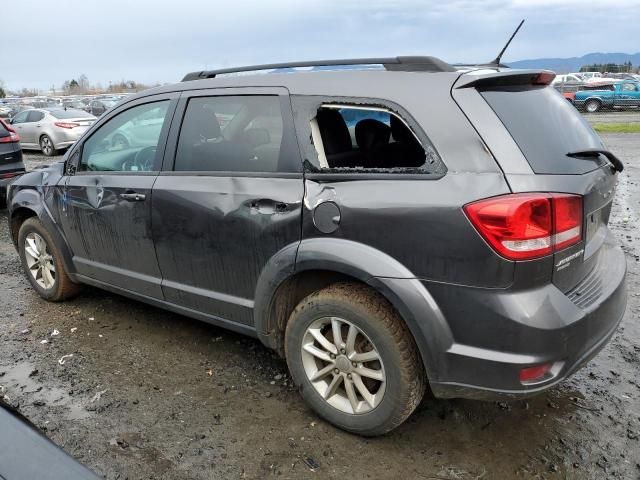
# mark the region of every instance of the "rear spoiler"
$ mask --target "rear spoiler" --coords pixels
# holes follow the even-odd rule
[[[460,76],[454,88],[461,88],[482,87],[480,88],[507,86],[522,85],[538,85],[545,86],[550,84],[556,76],[554,72],[547,70],[513,70],[509,69],[503,70],[492,70],[483,69],[481,70],[473,70]]]

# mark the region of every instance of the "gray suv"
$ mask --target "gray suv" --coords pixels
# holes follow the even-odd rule
[[[623,167],[575,109],[549,85],[555,75],[547,71],[513,70],[499,66],[455,67],[432,57],[401,57],[256,66],[188,74],[181,83],[140,92],[105,113],[56,165],[21,176],[9,189],[10,229],[29,281],[43,298],[56,302],[77,295],[81,284],[88,284],[255,337],[284,356],[304,399],[321,416],[340,428],[363,435],[381,435],[400,425],[419,404],[428,385],[436,398],[519,398],[548,389],[575,372],[607,344],[626,308],[625,257],[607,227],[617,176]],[[294,67],[350,65],[338,70],[295,71]],[[254,75],[232,73],[281,68],[289,72]]]

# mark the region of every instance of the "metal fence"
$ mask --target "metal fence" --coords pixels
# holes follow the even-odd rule
[[[584,115],[587,120],[595,126],[596,130],[626,133],[640,133],[640,82],[633,80],[622,80],[617,82],[601,83],[579,83],[573,82],[557,83],[552,86],[557,90]]]

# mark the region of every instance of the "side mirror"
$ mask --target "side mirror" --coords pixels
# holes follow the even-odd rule
[[[76,173],[80,159],[81,147],[74,152],[72,156],[68,158],[65,162],[64,169],[66,175],[73,175]]]

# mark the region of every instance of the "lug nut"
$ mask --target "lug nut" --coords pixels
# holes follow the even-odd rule
[[[334,373],[337,374],[339,373],[339,369],[335,368],[337,369],[334,369]]]
[[[341,349],[340,352],[343,354],[345,354],[345,349]]]
[[[335,359],[335,355],[334,354],[330,354],[330,358],[333,359]]]
[[[357,363],[356,362],[352,362],[352,365],[355,369],[357,367]]]
[[[351,379],[352,377],[351,373],[350,375],[349,373],[347,376],[348,379]]]

